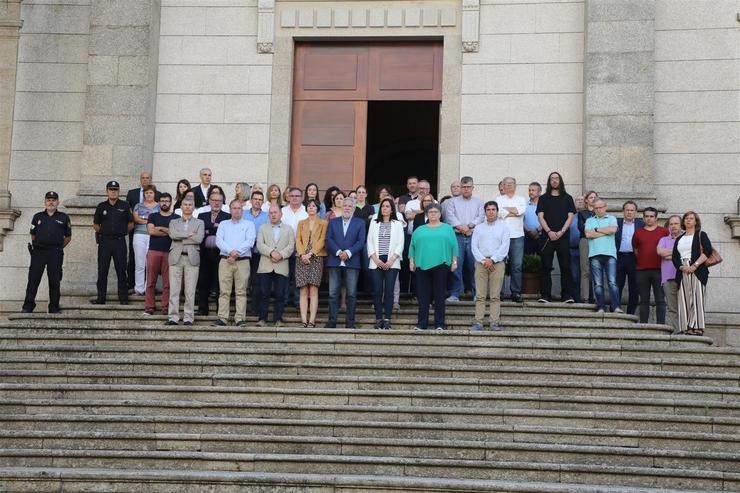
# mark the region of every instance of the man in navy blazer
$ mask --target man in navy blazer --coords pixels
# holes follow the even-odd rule
[[[327,259],[326,263],[329,276],[329,317],[325,327],[330,328],[336,327],[340,295],[342,286],[346,287],[346,328],[354,328],[357,285],[358,278],[362,262],[368,262],[367,258],[362,259],[362,252],[366,237],[364,220],[352,217],[356,206],[353,198],[344,198],[342,216],[329,220],[326,236]]]
[[[623,218],[618,218],[618,227],[615,237],[617,252],[617,283],[619,292],[621,297],[626,282],[628,285],[628,293],[627,314],[636,314],[639,299],[638,292],[636,270],[636,259],[632,243],[632,237],[637,230],[644,227],[644,220],[636,217],[637,209],[637,205],[634,201],[628,200],[623,205]]]
[[[216,236],[220,222],[231,220],[231,214],[222,211],[221,207],[224,201],[223,195],[216,189],[209,198],[210,211],[203,212],[197,216],[204,222],[204,235],[200,250],[200,262],[198,282],[198,315],[205,316],[209,315],[209,294],[218,294],[218,271],[220,259],[220,252],[216,244]]]

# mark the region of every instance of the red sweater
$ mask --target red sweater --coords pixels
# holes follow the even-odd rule
[[[661,267],[661,259],[657,253],[657,246],[661,238],[669,234],[668,229],[659,226],[655,230],[651,231],[644,228],[637,229],[634,234],[632,240],[633,249],[637,252],[636,261],[636,270],[659,270]]]

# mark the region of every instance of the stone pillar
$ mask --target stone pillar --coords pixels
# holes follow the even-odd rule
[[[9,191],[9,179],[16,80],[19,40],[22,23],[20,16],[21,0],[1,0],[0,5],[0,251],[2,251],[3,239],[7,232],[13,229],[16,218],[20,216],[20,212],[11,208],[11,195]]]
[[[105,182],[114,178],[119,180],[124,188],[137,186],[139,173],[145,169],[151,170],[153,157],[160,8],[160,0],[93,0],[91,5],[90,36],[88,60],[88,79],[83,140],[83,163],[80,180],[80,196],[92,195],[103,196]]]
[[[585,26],[586,38],[584,60],[584,119],[583,182],[584,190],[596,190],[614,206],[629,198],[637,200],[640,207],[655,205],[654,178],[654,117],[654,31],[655,9],[654,0],[585,0]]]

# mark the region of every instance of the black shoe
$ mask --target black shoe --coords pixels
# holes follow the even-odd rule
[[[127,300],[122,300],[118,303],[121,305],[129,305],[129,301]]]
[[[22,313],[27,313],[25,314],[32,313],[33,313],[33,309],[22,308]]]
[[[207,310],[200,310],[196,311],[196,314],[200,316],[207,316],[209,315],[209,311]]]
[[[106,300],[94,299],[96,300],[92,300],[91,303],[97,305],[104,305],[106,304]]]
[[[171,320],[169,320],[165,322],[164,325],[169,326],[174,326],[179,325],[179,323],[175,321]]]
[[[237,327],[245,327],[247,326],[247,322],[243,320],[242,321],[238,321],[236,324]]]
[[[518,294],[513,294],[511,297],[511,301],[517,303],[521,303],[522,301],[522,296]]]
[[[192,326],[193,324],[193,322],[189,321],[187,321],[182,324],[185,326]]]
[[[382,319],[378,319],[375,321],[374,328],[375,329],[380,329],[384,328],[384,322]]]
[[[223,320],[219,319],[218,319],[211,324],[213,326],[220,326],[222,327],[227,325]]]
[[[389,319],[384,319],[383,322],[383,324],[381,328],[384,330],[390,330],[391,328],[391,320]]]
[[[336,324],[335,323],[331,323],[327,322],[324,327],[325,328],[336,328]]]
[[[355,325],[353,324],[347,324],[346,327],[348,329],[355,329]]]
[[[62,312],[62,310],[60,309],[56,309],[54,310],[49,310],[48,314],[61,314]]]

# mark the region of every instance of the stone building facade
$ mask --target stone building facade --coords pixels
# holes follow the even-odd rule
[[[27,268],[28,218],[41,207],[44,190],[55,189],[74,221],[74,237],[67,253],[63,291],[70,294],[93,293],[95,273],[91,212],[109,178],[117,178],[127,188],[136,187],[140,170],[150,169],[159,188],[172,191],[178,178],[197,180],[199,167],[212,167],[215,182],[231,187],[237,181],[286,184],[289,180],[295,43],[433,41],[442,43],[442,95],[439,104],[438,166],[434,171],[441,193],[455,176],[474,175],[481,196],[491,197],[501,176],[513,175],[522,183],[545,179],[550,170],[560,170],[572,194],[595,188],[615,209],[628,197],[671,213],[694,209],[727,260],[712,271],[708,304],[714,322],[738,324],[740,277],[740,227],[732,228],[740,193],[740,20],[737,0],[413,0],[336,2],[267,0],[0,0],[0,278],[1,310],[14,310],[22,298]]]

